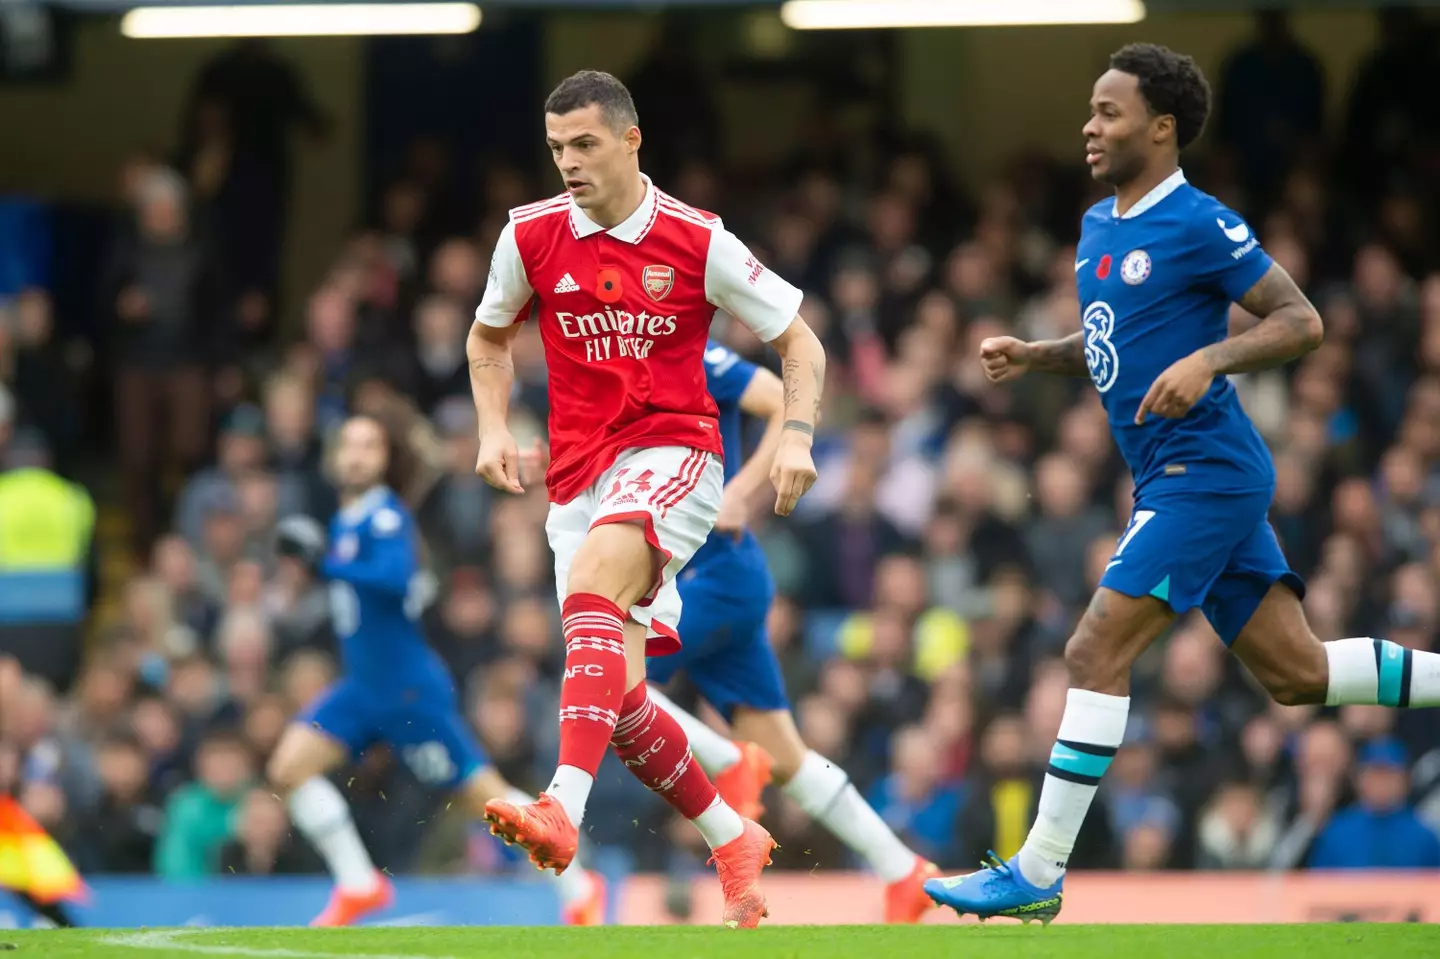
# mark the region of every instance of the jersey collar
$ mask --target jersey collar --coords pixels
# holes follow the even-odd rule
[[[573,233],[578,238],[584,238],[600,232],[606,232],[616,239],[629,244],[637,244],[648,231],[656,216],[658,203],[657,192],[649,177],[642,173],[641,177],[646,187],[646,193],[639,207],[623,222],[608,230],[593,220],[571,198],[569,213]]]
[[[1118,213],[1118,198],[1112,206],[1112,215],[1121,219],[1129,219],[1137,217],[1153,207],[1187,181],[1182,169],[1178,169],[1156,186],[1123,214]]]
[[[383,504],[388,492],[387,488],[382,485],[372,488],[341,511],[341,518],[344,523],[352,525],[359,522]]]

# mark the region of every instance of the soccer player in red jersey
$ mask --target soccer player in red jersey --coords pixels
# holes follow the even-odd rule
[[[486,815],[496,833],[527,848],[538,866],[563,871],[572,859],[594,775],[611,744],[630,770],[697,826],[711,848],[724,893],[726,926],[754,927],[767,911],[757,880],[775,844],[766,830],[727,807],[697,762],[678,723],[650,701],[644,679],[645,657],[677,651],[680,601],[673,579],[711,532],[721,501],[723,473],[716,405],[707,390],[702,354],[717,307],[738,319],[781,354],[786,409],[783,436],[771,473],[778,515],[787,515],[816,478],[811,449],[826,360],[819,339],[797,315],[802,293],[765,268],[716,217],[670,198],[640,172],[638,116],[626,87],[609,74],[585,70],[560,83],[545,104],[546,137],[567,193],[512,211],[494,252],[489,280],[466,346],[481,433],[477,473],[494,487],[519,494],[519,453],[506,421],[513,376],[511,344],[519,323],[535,312],[546,352],[550,401],[547,535],[553,552],[566,646],[565,675],[561,693],[559,766],[550,785],[533,805],[491,801]]]

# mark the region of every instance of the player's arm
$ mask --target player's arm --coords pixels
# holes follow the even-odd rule
[[[823,346],[804,320],[797,315],[784,332],[771,343],[782,359],[782,399],[784,414],[782,433],[812,437],[819,418],[826,367],[826,358]]]
[[[517,493],[522,491],[518,479],[518,452],[508,428],[508,404],[514,380],[512,343],[534,295],[526,274],[515,237],[515,227],[512,221],[506,225],[497,240],[486,288],[467,339],[466,349],[480,440],[480,452],[475,471],[493,487]]]
[[[749,511],[766,485],[784,432],[785,416],[784,392],[781,379],[767,369],[757,368],[739,400],[740,409],[747,415],[766,420],[766,429],[756,449],[727,485],[726,493],[735,495]]]
[[[782,433],[773,459],[770,478],[777,491],[776,514],[789,515],[800,498],[813,484],[816,475],[811,450],[823,393],[826,359],[823,345],[798,313],[804,294],[763,266],[733,234],[718,225],[712,232],[705,279],[707,299],[745,324],[759,339],[775,348],[782,361]]]
[[[364,549],[359,550],[354,560],[342,561],[332,553],[325,561],[323,572],[327,578],[399,597],[407,596],[412,578],[419,569],[411,524],[393,509],[381,509],[371,520]]]
[[[1062,339],[1027,342],[1011,336],[989,337],[980,343],[980,358],[983,371],[990,382],[1001,383],[1013,380],[1031,371],[1078,377],[1089,376],[1084,353],[1084,333],[1078,331]]]
[[[1084,331],[1078,331],[1061,339],[1036,341],[1030,343],[1030,368],[1034,371],[1074,377],[1088,377],[1089,373],[1084,350]]]
[[[1280,366],[1319,347],[1325,334],[1320,314],[1281,265],[1272,262],[1264,274],[1238,301],[1239,305],[1260,321],[1247,330],[1201,350],[1216,375],[1249,372]]]
[[[472,391],[481,438],[488,432],[508,429],[508,406],[514,379],[512,344],[520,326],[516,325],[499,328],[487,325],[477,320],[473,325],[467,339],[467,353]]]

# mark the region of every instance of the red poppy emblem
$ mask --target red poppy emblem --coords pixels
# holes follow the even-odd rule
[[[597,273],[596,288],[596,295],[599,300],[608,304],[616,303],[621,299],[623,292],[620,272],[613,268],[603,268]]]
[[[1103,280],[1107,278],[1110,273],[1112,264],[1112,258],[1108,253],[1101,257],[1097,266],[1096,274],[1097,278]]]
[[[658,265],[645,266],[642,272],[643,285],[648,295],[655,301],[663,300],[673,289],[675,274],[673,267]]]

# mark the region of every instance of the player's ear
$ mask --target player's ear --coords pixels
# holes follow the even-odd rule
[[[1162,114],[1152,119],[1152,138],[1155,143],[1163,143],[1168,139],[1172,139],[1175,135],[1176,122],[1174,116],[1169,114]]]
[[[629,153],[636,153],[640,148],[642,141],[642,137],[639,127],[631,125],[626,131],[622,139]]]

